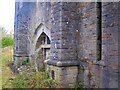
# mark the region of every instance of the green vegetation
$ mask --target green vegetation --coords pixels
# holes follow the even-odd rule
[[[36,72],[36,70],[33,70],[33,68],[29,66],[27,67],[29,68],[27,68],[18,74],[14,74],[11,70],[9,66],[10,63],[13,63],[13,57],[12,59],[13,53],[13,47],[5,47],[7,48],[3,48],[2,52],[2,56],[0,60],[1,68],[0,72],[0,76],[2,75],[2,77],[0,77],[0,81],[1,79],[0,83],[1,81],[0,86],[3,88],[49,88],[60,87],[60,85],[57,81],[53,80],[50,79],[48,73],[45,72],[45,68],[41,67],[39,68],[39,72]],[[26,63],[30,62],[29,61],[27,58],[24,63],[26,66]]]
[[[56,87],[62,88],[62,84],[61,86],[57,81],[53,80],[51,80],[47,72],[45,72],[45,68],[42,66],[41,66],[37,69],[39,69],[39,72],[36,72],[35,67],[34,68],[32,67],[28,67],[25,71],[24,69],[21,73],[20,71],[20,74],[15,75],[11,70],[9,66],[10,63],[13,63],[13,47],[7,47],[5,46],[9,45],[13,45],[13,42],[12,44],[8,44],[9,40],[7,41],[6,39],[7,44],[4,44],[4,47],[6,47],[6,48],[3,48],[2,53],[0,60],[1,67],[0,68],[0,87],[7,88],[58,88]],[[83,83],[80,82],[76,84],[71,88],[74,90],[85,90],[85,87]],[[29,59],[25,59],[22,64],[24,65],[22,66],[27,65],[28,65],[29,61]],[[12,38],[11,40],[13,40]],[[2,78],[1,76],[2,74]],[[26,71],[27,70],[29,71]]]
[[[86,86],[81,82],[79,82],[75,84],[72,88],[74,90],[86,90]]]
[[[2,44],[2,48],[10,46],[13,46],[14,44],[14,39],[13,38],[9,36],[7,36],[3,37],[0,41],[1,46]]]
[[[22,65],[26,65],[29,64],[29,58],[25,59],[22,63]]]
[[[17,77],[15,79],[11,81],[12,85],[12,87],[17,88],[53,88],[57,86],[58,85],[56,81],[54,80],[49,79],[49,77],[47,73],[45,72],[41,72],[37,73],[35,72],[25,73],[26,72],[22,73],[22,75],[15,76]]]
[[[13,47],[7,47],[3,49],[2,52],[0,60],[0,87],[2,87],[6,86],[7,81],[8,83],[9,78],[13,76],[12,73],[11,69],[9,67],[9,63],[12,63],[13,62],[12,58],[13,52]]]

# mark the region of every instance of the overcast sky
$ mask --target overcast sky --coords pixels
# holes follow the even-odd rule
[[[14,29],[14,19],[15,5],[15,0],[0,0],[0,26],[4,27],[4,28],[10,32],[10,30]]]

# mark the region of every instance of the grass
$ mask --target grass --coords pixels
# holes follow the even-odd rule
[[[10,62],[13,62],[12,58],[13,52],[13,48],[11,47],[5,47],[7,48],[3,48],[2,51],[1,55],[2,57],[0,59],[0,66],[1,64],[0,71],[0,87],[4,87],[8,81],[11,76],[13,75],[11,70],[10,70],[9,66],[8,66]]]
[[[35,72],[35,71],[32,67],[28,67],[27,70],[28,71],[23,71],[23,72],[17,75],[14,75],[9,67],[9,64],[12,63],[13,63],[12,57],[13,55],[13,48],[11,47],[6,47],[8,48],[4,48],[2,51],[2,58],[0,58],[0,65],[1,63],[0,72],[0,87],[5,88],[55,88],[60,87],[58,88],[63,88],[62,85],[60,85],[57,81],[53,80],[50,79],[48,73],[46,73],[44,68],[43,67],[39,68],[39,72]],[[75,84],[72,88],[74,89],[72,90],[84,90],[85,86],[84,87],[83,83],[79,83]],[[16,77],[12,80],[10,80],[11,77]]]
[[[49,79],[49,77],[47,73],[45,72],[38,72],[40,73],[32,72],[26,72],[28,73],[25,72],[23,73],[21,74],[23,75],[18,75],[15,79],[11,81],[12,85],[12,87],[17,88],[53,88],[57,87],[58,83],[54,80]]]
[[[11,47],[7,47],[3,49],[2,52],[2,58],[0,59],[1,69],[0,68],[1,72],[0,70],[1,74],[0,75],[3,75],[0,78],[1,81],[0,86],[2,86],[2,88],[52,88],[57,87],[60,85],[56,82],[58,81],[52,80],[50,79],[48,73],[45,72],[45,69],[42,68],[41,67],[39,72],[35,72],[31,66],[30,68],[29,66],[28,71],[21,71],[23,72],[17,75],[14,75],[11,70],[9,66],[10,63],[13,63],[12,57],[13,55],[13,48]],[[10,78],[12,77],[16,77],[12,80]]]

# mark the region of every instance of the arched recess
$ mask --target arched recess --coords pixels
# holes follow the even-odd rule
[[[49,29],[47,28],[42,24],[40,24],[36,30],[34,34],[34,38],[33,36],[34,40],[34,44],[36,47],[36,43],[41,34],[44,33],[49,37],[49,38],[51,42],[51,33]]]
[[[48,47],[45,45],[50,45],[51,42],[48,36],[43,32],[42,33],[38,39],[36,43],[36,49],[35,50],[39,49],[40,45],[42,48],[44,44],[44,48],[45,46]]]
[[[44,65],[44,60],[49,59],[50,53],[50,48],[51,44],[50,46],[51,40],[51,34],[49,29],[44,26],[45,25],[40,24],[40,25],[36,30],[34,34],[34,48],[36,56],[36,58],[38,66]]]

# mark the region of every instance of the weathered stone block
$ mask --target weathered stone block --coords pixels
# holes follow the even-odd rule
[[[54,79],[58,81],[60,83],[65,87],[69,87],[69,84],[73,84],[72,85],[77,82],[77,79],[78,67],[74,66],[75,67],[60,67],[48,65],[47,69],[51,78],[53,79],[52,74],[51,72],[54,71]]]

